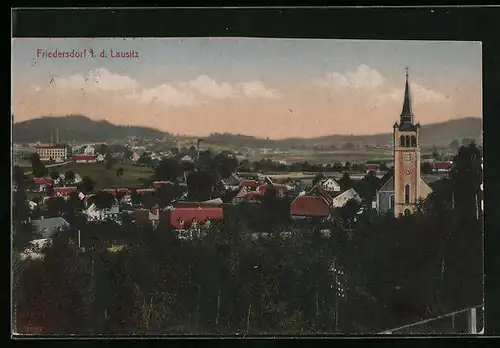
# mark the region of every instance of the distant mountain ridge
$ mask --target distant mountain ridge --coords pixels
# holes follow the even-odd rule
[[[160,138],[173,138],[170,134],[153,128],[136,126],[128,126],[116,125],[104,120],[96,121],[82,115],[71,115],[63,117],[46,116],[13,124],[13,141],[23,143],[39,141],[43,143],[48,142],[52,139],[56,141],[56,133],[58,129],[60,142],[65,142],[69,143],[74,140],[77,142],[95,142],[115,140],[123,140],[130,136],[134,136],[145,137],[153,139]]]
[[[125,126],[115,125],[106,121],[95,121],[85,116],[79,115],[72,115],[63,117],[43,117],[13,124],[13,141],[22,143],[39,141],[47,143],[52,135],[55,142],[56,129],[59,129],[59,137],[61,141],[70,142],[74,139],[76,142],[122,140],[130,136],[135,136],[143,138],[175,140],[173,135],[154,128],[135,126]],[[277,140],[264,139],[245,135],[225,133],[215,133],[203,138],[205,144],[215,144],[236,147],[249,147],[253,148],[266,147],[276,147],[281,148],[322,146],[327,147],[348,142],[355,143],[359,142],[375,145],[386,145],[392,142],[392,133],[388,133],[368,135],[334,135],[311,138],[292,138]],[[455,139],[470,139],[479,140],[482,133],[482,123],[480,118],[474,117],[468,117],[454,120],[422,126],[421,141],[421,146],[445,146]]]

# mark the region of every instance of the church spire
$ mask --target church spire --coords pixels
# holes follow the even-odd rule
[[[408,66],[406,69],[406,81],[405,86],[404,99],[402,111],[400,117],[400,121],[401,125],[405,124],[406,125],[413,125],[413,116],[409,86],[408,77],[409,76],[408,71]]]

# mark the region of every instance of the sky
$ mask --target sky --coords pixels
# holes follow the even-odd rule
[[[95,120],[106,120],[114,124],[147,126],[177,134],[202,136],[217,132],[225,132],[277,139],[291,137],[309,138],[335,134],[369,134],[390,132],[401,111],[405,78],[405,67],[409,67],[409,78],[415,121],[424,124],[437,123],[469,116],[482,117],[482,58],[481,43],[449,41],[397,41],[296,39],[227,38],[105,39],[23,39],[12,39],[12,110],[15,122],[46,116],[64,116],[70,114],[81,114]],[[63,53],[80,52],[82,57],[47,57],[56,51]]]

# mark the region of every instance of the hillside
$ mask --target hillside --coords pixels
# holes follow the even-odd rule
[[[63,117],[44,117],[13,124],[13,141],[21,143],[38,141],[45,142],[50,141],[51,134],[55,137],[56,128],[58,128],[60,140],[68,142],[74,140],[78,142],[122,140],[129,136],[135,136],[153,139],[162,138],[173,139],[172,135],[153,128],[133,126],[118,126],[105,121],[94,121],[84,116],[75,115]],[[268,140],[239,134],[217,133],[204,138],[206,145],[213,144],[232,148],[243,147],[260,148],[264,147],[283,148],[295,148],[319,146],[329,147],[333,145],[338,145],[348,142],[354,143],[359,142],[376,145],[385,145],[391,143],[392,133],[368,135],[334,135],[308,139],[293,138],[278,140]],[[481,119],[474,116],[450,121],[422,126],[421,146],[425,147],[440,146],[448,146],[452,140],[466,138],[480,140],[482,129]]]
[[[334,135],[308,139],[292,138],[280,140],[271,140],[261,139],[249,136],[229,134],[213,134],[205,139],[205,143],[215,143],[223,145],[254,147],[278,147],[282,148],[301,147],[310,147],[318,145],[328,147],[331,145],[339,145],[348,142],[361,142],[366,144],[383,145],[391,143],[392,137],[392,133],[384,133],[386,134],[362,135]],[[421,145],[425,147],[438,146],[448,146],[452,140],[466,138],[479,140],[482,132],[481,118],[471,117],[465,118],[439,123],[422,126]]]
[[[112,124],[106,121],[94,121],[85,116],[77,115],[62,117],[52,117],[48,116],[17,123],[13,124],[13,141],[20,143],[32,142],[39,141],[43,143],[51,141],[51,133],[54,141],[56,140],[56,129],[59,129],[59,138],[61,142],[70,142],[74,140],[77,142],[85,142],[89,141],[97,142],[101,141],[122,140],[129,136],[136,136],[154,139],[159,138],[170,137],[170,135],[156,129],[152,128],[133,126],[121,126]]]

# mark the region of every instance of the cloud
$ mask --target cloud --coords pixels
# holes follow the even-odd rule
[[[134,100],[140,101],[146,103],[160,103],[171,106],[175,107],[193,105],[195,102],[193,95],[180,91],[171,85],[169,84],[163,84],[153,88],[143,89],[138,93],[134,93],[124,96],[129,99]]]
[[[82,90],[88,92],[118,92],[123,93],[125,98],[146,103],[159,103],[176,107],[191,105],[213,99],[246,98],[278,98],[283,95],[277,90],[267,88],[262,81],[241,82],[234,84],[217,81],[207,75],[201,75],[192,80],[175,84],[165,83],[149,88],[144,87],[136,80],[124,75],[115,74],[102,67],[91,71],[86,74],[77,74],[66,77],[52,77],[50,85],[59,91]]]
[[[76,74],[69,77],[68,78],[54,77],[52,82],[57,89],[68,90],[88,90],[114,92],[134,93],[139,87],[139,83],[135,80],[125,75],[121,75],[112,73],[106,69],[100,68],[88,72],[87,74]]]
[[[356,89],[361,88],[375,88],[384,85],[385,80],[381,74],[376,70],[371,68],[366,65],[362,64],[353,72],[344,72],[346,73],[331,72],[327,73],[323,78],[317,78],[312,80],[312,85],[321,88],[352,88]]]
[[[282,94],[278,90],[274,89],[267,89],[261,81],[252,81],[254,82],[240,83],[236,85],[241,91],[244,96],[251,98],[281,98]]]
[[[410,83],[410,92],[413,99],[417,102],[422,103],[443,102],[449,100],[449,96],[440,93],[429,89],[423,86],[418,84]],[[402,102],[404,97],[404,89],[393,89],[390,93],[382,94],[377,97],[377,101],[384,103],[385,102]]]
[[[206,75],[200,75],[195,79],[181,84],[182,87],[186,87],[190,89],[194,90],[201,94],[212,98],[221,99],[229,98],[237,96],[237,89],[228,83],[223,82],[219,83],[213,79]]]

